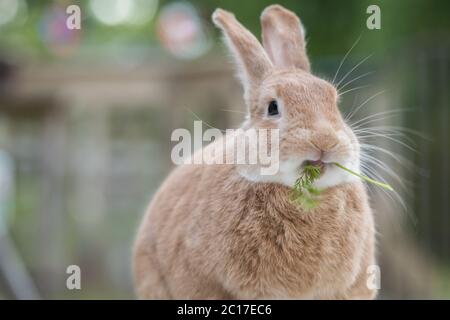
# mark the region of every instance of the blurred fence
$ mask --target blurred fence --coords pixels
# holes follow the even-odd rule
[[[241,107],[235,103],[240,100],[236,92],[238,88],[229,71],[219,64],[212,63],[201,66],[152,63],[127,70],[113,66],[74,68],[62,65],[45,65],[15,70],[4,80],[0,104],[2,141],[2,148],[11,155],[16,165],[15,175],[16,187],[14,216],[11,221],[12,233],[20,253],[44,297],[132,297],[130,274],[130,249],[136,227],[153,193],[173,165],[170,159],[171,143],[170,138],[172,130],[179,127],[190,128],[198,113],[204,120],[227,128],[237,113],[221,111]],[[80,265],[83,273],[83,291],[70,293],[65,287],[66,267],[71,264]]]

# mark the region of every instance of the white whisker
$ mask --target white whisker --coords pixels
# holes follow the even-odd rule
[[[340,84],[355,70],[362,64],[372,56],[374,54],[370,54],[370,55],[363,59],[357,64],[348,72],[344,75],[344,76],[336,85],[336,87],[339,87]]]
[[[373,99],[379,95],[384,93],[386,91],[384,90],[383,90],[376,93],[370,97],[357,107],[357,108],[350,112],[350,113],[346,118],[346,120],[350,120],[356,113],[359,110],[365,105]]]
[[[384,189],[377,188],[375,189],[381,192],[382,192],[390,198],[393,202],[397,202],[401,205],[405,212],[408,212],[407,207],[404,201],[397,191],[393,190],[388,192]],[[361,167],[365,170],[365,174],[371,178],[378,180],[384,183],[388,183],[383,177],[379,175],[377,171],[374,168],[366,166],[365,164],[361,164]]]
[[[360,86],[349,89],[343,92],[340,92],[339,95],[340,97],[349,92],[351,92],[357,90],[358,90],[369,87],[369,85],[362,85],[364,86]]]
[[[359,138],[360,137],[366,138],[371,137],[376,138],[385,136],[394,137],[399,137],[403,138],[409,143],[414,146],[418,143],[414,140],[404,132],[402,132],[394,130],[386,130],[388,129],[380,130],[372,130],[372,128],[369,129],[362,129],[355,131],[355,132]]]
[[[369,128],[375,132],[378,132],[378,130],[381,132],[385,131],[390,132],[400,132],[406,134],[410,134],[423,139],[430,140],[431,140],[431,137],[419,131],[404,127],[396,126],[374,126]]]
[[[342,90],[343,89],[350,84],[356,81],[369,75],[374,73],[376,71],[370,71],[352,79],[345,83],[342,87],[338,88],[338,90]]]
[[[332,82],[334,85],[334,83],[339,72],[342,66],[346,60],[346,59],[356,45],[358,44],[362,37],[362,32],[359,37],[357,39],[353,44],[351,47],[344,56],[340,63],[336,72],[333,78]]]
[[[407,111],[411,111],[411,109],[403,108],[399,109],[395,109],[377,113],[376,114],[372,114],[354,122],[349,125],[353,128],[351,129],[357,129],[368,123],[374,122],[375,121],[379,121],[385,119],[386,117],[378,119],[376,118],[384,115],[388,115],[400,113]],[[371,122],[363,122],[367,120],[373,119],[374,118],[376,119],[369,121]]]
[[[394,138],[390,136],[384,135],[380,135],[376,137],[383,138],[384,138],[399,144],[403,146],[413,152],[417,153],[417,150],[413,147],[404,142]],[[359,137],[364,141],[365,138],[366,140],[366,137]]]
[[[401,179],[399,175],[395,173],[392,169],[383,162],[376,158],[368,154],[362,154],[361,161],[367,161],[369,165],[370,164],[373,164],[377,166],[381,169],[387,174],[397,181],[400,185],[406,189],[406,186],[403,180],[404,179]]]
[[[219,110],[229,112],[243,114],[247,114],[246,112],[234,110],[225,109],[221,109]]]
[[[216,129],[222,132],[222,133],[226,133],[226,131],[218,128],[211,125],[207,122],[203,120],[195,113],[190,109],[186,107],[185,107],[188,111],[192,113],[197,119],[198,120],[205,124],[208,127],[212,129]]]

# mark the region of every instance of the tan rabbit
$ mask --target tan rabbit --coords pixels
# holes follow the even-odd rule
[[[162,185],[152,201],[139,229],[134,249],[134,275],[136,291],[140,298],[161,299],[370,299],[375,297],[376,291],[367,287],[367,268],[374,263],[375,237],[374,223],[365,187],[361,181],[331,163],[337,162],[359,172],[359,142],[338,111],[336,89],[329,83],[312,75],[305,47],[304,32],[299,19],[294,13],[278,5],[273,5],[265,9],[261,16],[263,45],[228,12],[217,8],[213,15],[213,21],[223,32],[237,63],[249,112],[242,128],[278,128],[280,133],[279,146],[280,152],[278,173],[271,176],[260,175],[244,166],[232,165],[183,165],[176,168]],[[302,166],[307,160],[322,164],[323,171],[315,186],[323,189],[317,207],[307,211],[291,202],[289,194]]]

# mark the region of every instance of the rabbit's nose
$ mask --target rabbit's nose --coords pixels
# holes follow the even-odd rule
[[[311,144],[316,148],[323,153],[326,152],[330,151],[334,148],[339,144],[339,141],[337,137],[334,133],[317,133],[315,134],[314,134],[311,140]]]

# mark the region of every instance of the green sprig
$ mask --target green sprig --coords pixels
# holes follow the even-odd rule
[[[296,181],[290,196],[290,200],[302,207],[303,209],[308,210],[312,209],[317,206],[318,203],[317,198],[320,193],[320,190],[312,186],[315,180],[319,178],[321,174],[321,169],[319,166],[311,165],[305,165],[299,177]]]
[[[392,191],[394,190],[389,184],[383,183],[375,180],[368,177],[355,172],[345,167],[338,163],[334,163],[334,165],[356,176],[365,181],[379,186],[389,190]]]
[[[301,173],[299,177],[296,181],[290,195],[290,199],[305,210],[310,210],[314,208],[318,205],[318,197],[322,191],[312,186],[314,182],[320,177],[321,173],[321,167],[316,165],[306,164],[303,168]],[[338,163],[333,163],[333,164],[349,173],[354,175],[365,181],[376,185],[384,188],[393,192],[393,188],[389,184],[383,183],[360,174]]]

